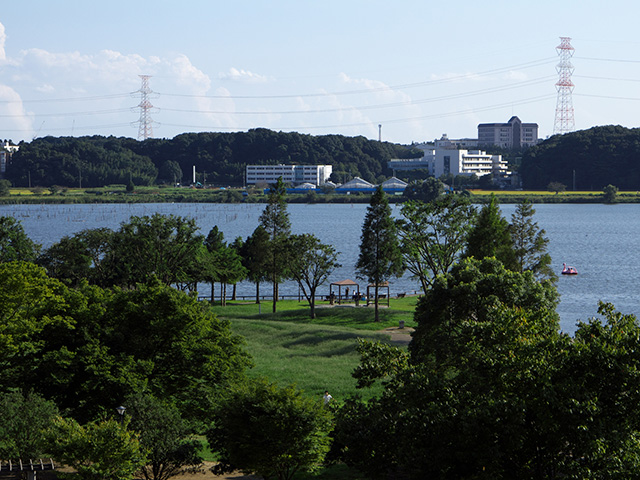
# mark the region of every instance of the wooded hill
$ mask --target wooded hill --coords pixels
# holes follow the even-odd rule
[[[640,190],[640,128],[631,129],[619,126],[600,126],[589,129],[561,135],[556,135],[531,148],[524,153],[520,170],[524,190],[535,190],[546,189],[550,182],[558,182],[566,185],[568,189],[573,189],[575,176],[575,190],[601,190],[607,185],[611,184],[622,190]]]
[[[14,154],[5,176],[16,187],[40,186],[93,187],[115,184],[149,185],[157,183],[191,182],[193,165],[197,173],[197,181],[220,186],[243,186],[246,164],[333,164],[334,179],[344,181],[357,176],[374,183],[391,175],[386,163],[393,158],[409,158],[421,156],[421,152],[396,144],[369,140],[363,137],[347,137],[339,135],[315,136],[271,131],[267,129],[254,129],[247,132],[227,133],[185,133],[170,139],[148,139],[141,142],[131,138],[94,136],[84,137],[44,137],[21,143],[19,151]]]

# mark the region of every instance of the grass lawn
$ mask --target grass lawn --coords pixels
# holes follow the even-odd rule
[[[226,307],[212,306],[213,310],[219,317],[228,319],[234,332],[246,338],[248,351],[254,359],[255,366],[249,373],[253,376],[263,376],[282,385],[294,384],[308,395],[319,397],[328,389],[337,402],[351,394],[358,393],[367,398],[380,393],[380,387],[361,391],[355,389],[355,381],[350,375],[359,362],[359,356],[355,349],[357,338],[385,341],[389,341],[389,335],[380,331],[385,328],[398,326],[400,320],[404,320],[407,327],[414,326],[413,313],[418,297],[408,297],[403,299],[392,299],[390,307],[380,308],[380,323],[373,320],[373,307],[337,306],[329,307],[326,302],[316,308],[317,319],[310,319],[308,305],[290,300],[278,302],[276,314],[272,313],[272,304],[265,302],[261,304],[229,302]]]
[[[400,320],[404,321],[406,327],[416,326],[413,317],[418,297],[407,297],[399,299],[390,299],[390,307],[380,307],[380,322],[375,323],[373,307],[360,306],[356,307],[352,304],[331,306],[326,302],[318,302],[316,309],[317,318],[311,320],[307,303],[288,300],[277,302],[277,313],[272,313],[272,303],[264,301],[260,305],[250,302],[228,302],[224,308],[217,304],[211,307],[218,317],[229,320],[232,330],[246,339],[248,351],[254,359],[255,367],[249,372],[250,376],[262,376],[282,385],[294,384],[307,395],[320,399],[325,389],[329,390],[336,402],[340,402],[350,395],[357,393],[365,400],[383,392],[380,384],[369,389],[357,390],[351,373],[359,363],[359,356],[355,349],[357,338],[373,340],[389,341],[389,335],[383,332],[385,328],[398,327]],[[340,464],[325,467],[315,474],[298,473],[295,480],[364,480],[364,476],[345,465]],[[206,460],[215,461],[215,456],[208,450],[203,452]]]

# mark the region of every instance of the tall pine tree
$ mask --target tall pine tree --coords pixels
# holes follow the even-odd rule
[[[535,210],[529,200],[525,200],[516,206],[516,210],[512,216],[510,230],[517,268],[517,272],[532,271],[537,278],[545,278],[553,280],[557,278],[551,267],[551,257],[547,251],[547,246],[550,240],[545,237],[545,230],[541,229],[533,219]]]
[[[506,268],[514,271],[518,271],[508,222],[502,215],[500,211],[499,205],[494,195],[492,193],[489,203],[483,206],[478,215],[468,237],[468,242],[465,257],[473,257],[479,260],[488,257],[494,257],[501,261]]]
[[[291,231],[289,215],[287,210],[286,195],[286,189],[282,177],[279,177],[276,184],[271,187],[268,199],[268,203],[260,217],[260,223],[269,235],[268,256],[268,267],[269,273],[273,286],[273,308],[272,310],[275,314],[279,293],[279,284],[285,276],[286,270],[286,264],[285,260],[287,239],[289,238]]]
[[[378,296],[379,286],[392,277],[401,275],[404,271],[403,260],[396,229],[396,225],[391,215],[391,211],[387,197],[380,185],[371,198],[365,218],[361,236],[360,253],[356,265],[356,269],[358,277],[366,280],[374,286],[375,322],[379,321],[378,303],[379,295]]]

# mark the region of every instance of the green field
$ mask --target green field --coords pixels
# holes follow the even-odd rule
[[[308,395],[319,399],[325,390],[329,390],[336,402],[340,402],[348,396],[357,393],[366,399],[381,393],[382,385],[375,385],[371,389],[357,390],[351,373],[359,363],[359,356],[355,349],[357,338],[390,342],[389,335],[383,332],[384,328],[398,327],[400,321],[405,321],[405,327],[415,327],[413,316],[418,298],[413,296],[397,299],[390,299],[390,307],[380,307],[380,322],[375,323],[373,307],[346,305],[329,306],[327,302],[319,302],[316,306],[317,319],[309,319],[309,308],[306,303],[289,300],[277,302],[277,313],[272,313],[272,303],[264,301],[260,305],[247,302],[227,302],[227,306],[214,305],[212,309],[218,317],[229,321],[233,331],[246,339],[246,349],[253,358],[254,366],[248,374],[255,377],[263,376],[282,385],[294,384]],[[366,478],[344,465],[338,464],[323,468],[315,474],[299,473],[294,477],[298,480],[360,480]],[[215,460],[215,456],[205,450],[205,460]]]
[[[406,327],[414,326],[413,313],[418,297],[407,297],[400,299],[391,299],[390,307],[380,307],[380,323],[373,322],[373,307],[337,306],[329,307],[325,301],[316,307],[317,319],[309,319],[309,308],[306,304],[291,300],[278,302],[277,313],[272,314],[272,304],[267,302],[261,304],[228,302],[226,307],[214,306],[213,310],[218,316],[229,320],[233,331],[246,339],[248,351],[254,359],[255,366],[249,373],[253,376],[263,376],[281,384],[294,384],[308,395],[320,397],[325,390],[329,390],[337,402],[354,393],[360,393],[366,399],[380,390],[357,391],[351,373],[360,361],[355,348],[357,338],[385,341],[389,341],[389,335],[382,332],[385,328],[398,327],[400,320],[404,321]]]

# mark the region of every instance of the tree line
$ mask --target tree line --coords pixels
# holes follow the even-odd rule
[[[611,304],[600,305],[602,319],[580,323],[573,338],[560,332],[556,309],[558,298],[544,231],[537,226],[530,202],[520,204],[509,221],[502,216],[495,198],[478,210],[462,195],[442,195],[427,203],[414,199],[403,204],[401,217],[393,222],[384,191],[373,193],[363,222],[357,275],[378,286],[407,267],[424,288],[415,315],[417,326],[407,351],[378,342],[359,341],[360,364],[352,374],[360,389],[382,382],[382,393],[365,402],[357,396],[325,406],[292,387],[273,385],[267,379],[247,381],[243,372],[252,364],[238,337],[188,290],[200,273],[224,269],[219,262],[237,255],[245,276],[272,283],[275,312],[278,282],[293,277],[309,287],[325,281],[315,273],[330,270],[337,257],[334,247],[316,243],[313,236],[291,235],[282,182],[273,187],[258,227],[249,238],[226,245],[216,227],[205,237],[197,234],[187,219],[159,216],[132,218],[114,232],[86,231],[65,248],[79,257],[51,255],[61,242],[40,253],[13,218],[3,217],[0,223],[0,387],[0,412],[9,420],[0,425],[1,457],[10,458],[46,450],[74,467],[81,478],[132,478],[136,473],[150,479],[165,480],[184,466],[199,464],[198,443],[190,434],[203,431],[220,460],[216,472],[237,468],[269,478],[290,479],[298,470],[312,470],[325,462],[345,462],[369,478],[454,479],[503,478],[636,478],[640,460],[638,386],[640,327],[635,317],[618,313]],[[250,270],[241,249],[264,260],[265,269]],[[120,403],[134,414],[121,421],[109,412]],[[55,274],[55,269],[75,267],[84,274]],[[34,433],[29,443],[16,433],[23,429]],[[25,415],[42,422],[24,422]]]
[[[525,189],[546,189],[551,184],[561,185],[565,188],[580,190],[602,190],[608,185],[613,185],[623,190],[637,191],[640,187],[640,129],[631,129],[620,126],[600,126],[585,130],[553,136],[524,152],[519,172]]]
[[[222,133],[185,133],[170,139],[148,139],[141,142],[131,138],[94,136],[80,137],[43,137],[19,144],[20,148],[13,156],[4,177],[17,187],[29,187],[33,186],[98,187],[114,184],[133,184],[137,185],[172,184],[192,181],[192,168],[196,169],[198,182],[223,186],[243,186],[246,164],[328,164],[333,166],[333,179],[342,183],[358,175],[374,184],[390,175],[386,162],[393,158],[410,158],[420,155],[407,147],[391,143],[374,141],[361,137],[349,137],[338,135],[313,136],[296,133],[277,132],[266,129],[253,129],[246,132]]]

